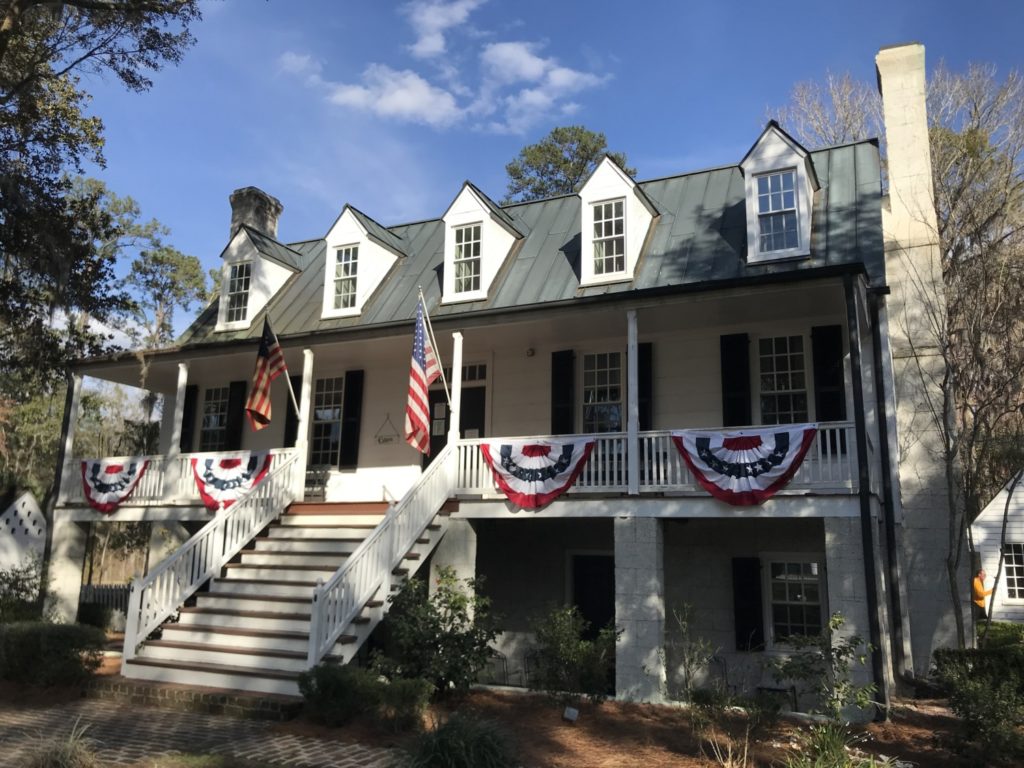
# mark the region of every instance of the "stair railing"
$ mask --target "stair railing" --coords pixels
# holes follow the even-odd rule
[[[123,653],[125,661],[134,658],[138,645],[204,583],[212,577],[261,530],[280,515],[287,505],[296,500],[294,472],[297,465],[297,451],[280,458],[280,462],[260,484],[245,493],[228,509],[218,512],[217,516],[144,577],[135,577],[131,586],[125,632]]]
[[[353,621],[373,595],[388,582],[393,571],[412,548],[450,496],[455,480],[455,448],[450,442],[438,455],[400,502],[391,508],[377,528],[363,541],[326,583],[318,583],[312,595],[308,666],[313,667],[330,651],[347,626]]]

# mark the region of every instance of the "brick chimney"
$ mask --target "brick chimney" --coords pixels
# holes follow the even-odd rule
[[[229,197],[232,210],[230,237],[234,237],[241,225],[246,225],[273,239],[277,238],[278,219],[283,210],[283,206],[280,201],[258,188],[253,186],[236,189]]]

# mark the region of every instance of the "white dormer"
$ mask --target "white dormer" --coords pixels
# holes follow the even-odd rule
[[[621,169],[610,157],[606,155],[580,190],[581,206],[581,282],[583,286],[632,280],[646,238],[658,211],[632,178]]]
[[[215,331],[226,331],[247,329],[258,314],[298,268],[292,256],[299,257],[290,249],[247,226],[243,225],[238,229],[221,255],[222,261],[218,315]]]
[[[379,286],[400,256],[404,255],[399,238],[376,222],[350,205],[346,205],[341,214],[325,237],[326,243],[322,311],[323,319],[354,316],[361,313],[367,300]]]
[[[447,303],[485,299],[491,285],[517,240],[524,236],[520,226],[468,180],[443,216],[445,232],[443,283],[443,302]]]
[[[820,187],[808,151],[781,129],[776,122],[772,120],[740,164],[745,180],[745,199],[748,240],[747,261],[751,263],[808,256],[810,252],[811,220],[814,192]]]

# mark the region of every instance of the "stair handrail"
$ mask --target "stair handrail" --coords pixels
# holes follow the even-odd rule
[[[124,638],[123,654],[125,661],[134,658],[138,645],[176,609],[212,577],[261,530],[280,515],[288,504],[297,499],[291,475],[299,455],[293,451],[290,455],[285,455],[262,482],[245,492],[226,510],[220,510],[214,518],[145,576],[132,579]]]
[[[312,594],[309,645],[307,664],[311,669],[329,652],[345,629],[356,617],[375,592],[387,582],[393,570],[412,548],[450,496],[455,480],[456,449],[450,442],[435,458],[397,505],[393,505],[380,523],[326,582],[317,584]]]

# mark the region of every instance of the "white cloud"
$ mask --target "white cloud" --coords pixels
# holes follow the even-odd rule
[[[535,54],[536,44],[524,42],[503,42],[486,45],[481,55],[481,60],[488,75],[497,82],[504,83],[539,80],[554,64],[553,60],[541,58]]]
[[[403,7],[417,35],[417,41],[408,48],[417,58],[433,58],[446,52],[445,32],[465,23],[471,12],[487,0],[453,0],[449,2],[442,0],[415,0]]]
[[[281,72],[292,75],[313,74],[318,74],[321,70],[321,65],[308,54],[302,54],[291,51],[287,51],[278,57],[278,67]]]
[[[451,93],[432,85],[418,74],[410,70],[395,70],[383,64],[371,64],[364,72],[361,84],[330,84],[329,101],[338,105],[352,107],[373,113],[383,117],[423,123],[437,127],[449,125],[461,116],[462,112]]]

